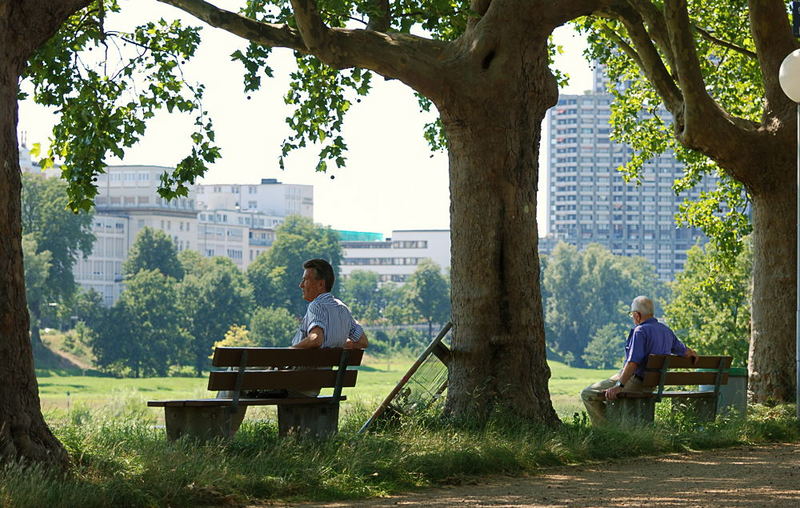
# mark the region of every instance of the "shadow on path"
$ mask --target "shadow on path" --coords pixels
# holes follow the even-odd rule
[[[652,506],[709,507],[800,507],[800,444],[793,443],[704,451],[650,458],[638,458],[615,462],[544,470],[540,475],[516,478],[489,478],[482,484],[427,489],[415,493],[363,501],[301,505],[334,507],[353,506],[376,507],[416,506],[437,507],[466,506],[522,506],[541,507],[564,506],[592,507]]]

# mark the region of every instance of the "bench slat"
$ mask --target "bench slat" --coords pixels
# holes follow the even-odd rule
[[[717,372],[681,372],[667,371],[665,378],[664,385],[716,385]],[[660,373],[656,372],[647,372],[645,375],[643,385],[650,387],[659,385]],[[721,384],[727,384],[728,380],[728,373],[723,373],[721,377]]]
[[[250,367],[329,367],[338,366],[341,358],[342,348],[309,349],[265,348],[216,347],[212,363],[216,367],[240,367],[242,352],[247,350],[247,361],[245,366]],[[363,350],[352,349],[346,365],[351,366],[360,366],[363,355]]]
[[[697,363],[692,364],[690,359],[671,355],[649,355],[646,365],[646,369],[661,369],[663,365],[665,358],[670,358],[669,369],[680,368],[691,368],[689,369],[702,368],[715,369],[720,367],[720,360],[723,359],[722,368],[726,369],[730,368],[732,357],[728,356],[698,356]]]
[[[255,398],[240,398],[238,404],[245,406],[282,405],[303,405],[328,404],[334,401],[333,397],[327,396],[321,397],[273,398],[253,399]],[[150,401],[146,402],[148,407],[219,407],[232,406],[233,399],[195,399],[193,400],[170,400]],[[338,400],[346,400],[346,396],[342,396]]]
[[[337,371],[331,370],[298,370],[282,371],[245,371],[242,375],[240,390],[264,390],[273,389],[306,390],[335,387],[336,383]],[[215,391],[234,390],[236,386],[237,372],[233,371],[224,371],[222,372],[211,372],[209,377],[208,390]],[[347,370],[343,375],[342,387],[355,387],[358,371],[354,370]]]
[[[662,398],[704,398],[713,399],[715,395],[713,391],[700,392],[698,391],[689,391],[685,392],[681,391],[666,391],[661,394]],[[655,397],[657,393],[622,392],[617,395],[618,398],[632,399],[651,398]]]

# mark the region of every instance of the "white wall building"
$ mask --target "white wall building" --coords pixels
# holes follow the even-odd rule
[[[77,283],[86,289],[92,289],[98,292],[102,297],[105,305],[110,306],[118,299],[122,289],[122,265],[126,258],[130,246],[128,230],[129,226],[129,218],[120,216],[110,216],[95,214],[92,225],[92,231],[96,238],[91,254],[86,259],[79,257],[73,268],[73,274]]]
[[[224,256],[233,260],[240,269],[246,269],[255,258],[270,247],[275,239],[275,228],[284,221],[283,217],[270,216],[256,212],[245,212],[234,210],[215,209],[199,212],[198,220],[197,250],[205,257]]]
[[[435,262],[446,272],[450,266],[450,230],[394,230],[391,237],[383,241],[342,241],[343,254],[341,266],[341,276],[346,279],[354,270],[363,270],[377,272],[381,277],[381,281],[404,283],[422,260],[429,258]]]
[[[198,207],[202,210],[231,210],[256,211],[269,216],[284,217],[290,215],[300,215],[304,217],[313,218],[313,186],[297,184],[284,184],[273,178],[265,178],[257,185],[223,184],[218,185],[210,184],[198,185],[196,189],[197,193]]]

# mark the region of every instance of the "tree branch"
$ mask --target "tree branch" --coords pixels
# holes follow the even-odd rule
[[[789,24],[785,2],[778,0],[748,0],[751,31],[759,61],[767,102],[765,109],[765,115],[777,108],[781,109],[784,117],[793,114],[794,109],[788,98],[783,94],[778,81],[779,69],[784,58],[797,47]]]
[[[714,36],[709,32],[702,28],[693,24],[693,28],[705,39],[713,43],[737,52],[747,57],[755,59],[758,58],[756,53],[738,45],[718,38]]]
[[[674,62],[675,58],[669,40],[669,31],[666,24],[663,11],[649,0],[629,0],[629,2],[639,15],[647,26],[647,31],[649,35],[658,47],[663,53],[667,61],[666,65],[670,68],[674,68]]]
[[[369,21],[367,25],[367,29],[376,31],[385,32],[389,30],[391,22],[391,14],[389,0],[372,0],[371,2],[374,6],[374,11],[369,13]]]
[[[282,25],[260,22],[226,10],[221,9],[203,0],[159,0],[160,2],[171,5],[191,14],[212,26],[223,29],[238,36],[267,47],[284,47],[307,53],[308,51],[299,33],[287,25]]]
[[[684,110],[682,132],[677,133],[688,146],[696,146],[700,139],[705,137],[707,142],[721,134],[718,130],[712,137],[707,135],[710,125],[721,127],[729,122],[725,121],[727,116],[707,92],[693,37],[688,13],[686,0],[672,0],[665,3],[665,19],[669,32],[670,42],[675,54],[675,73],[684,98]]]
[[[683,116],[683,97],[680,89],[664,63],[658,49],[655,45],[651,36],[644,25],[644,21],[639,12],[631,7],[625,1],[615,5],[612,9],[612,15],[621,21],[633,43],[635,50],[625,43],[636,55],[635,60],[661,97],[665,105],[677,122]],[[664,51],[665,55],[672,51]]]
[[[329,28],[324,25],[312,0],[293,0],[298,29],[287,26],[260,22],[219,8],[204,0],[158,0],[188,12],[211,25],[228,31],[253,42],[269,47],[284,47],[315,56],[330,66],[337,68],[357,67],[372,70],[386,77],[399,79],[429,98],[441,91],[442,75],[441,55],[450,46],[447,42],[431,40],[408,34],[379,32],[360,29]]]

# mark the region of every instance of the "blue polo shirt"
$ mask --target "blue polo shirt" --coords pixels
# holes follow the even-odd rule
[[[637,363],[636,375],[644,378],[646,360],[649,354],[671,354],[683,357],[687,348],[675,335],[670,328],[653,318],[649,318],[632,329],[628,336],[625,347],[625,361]]]

